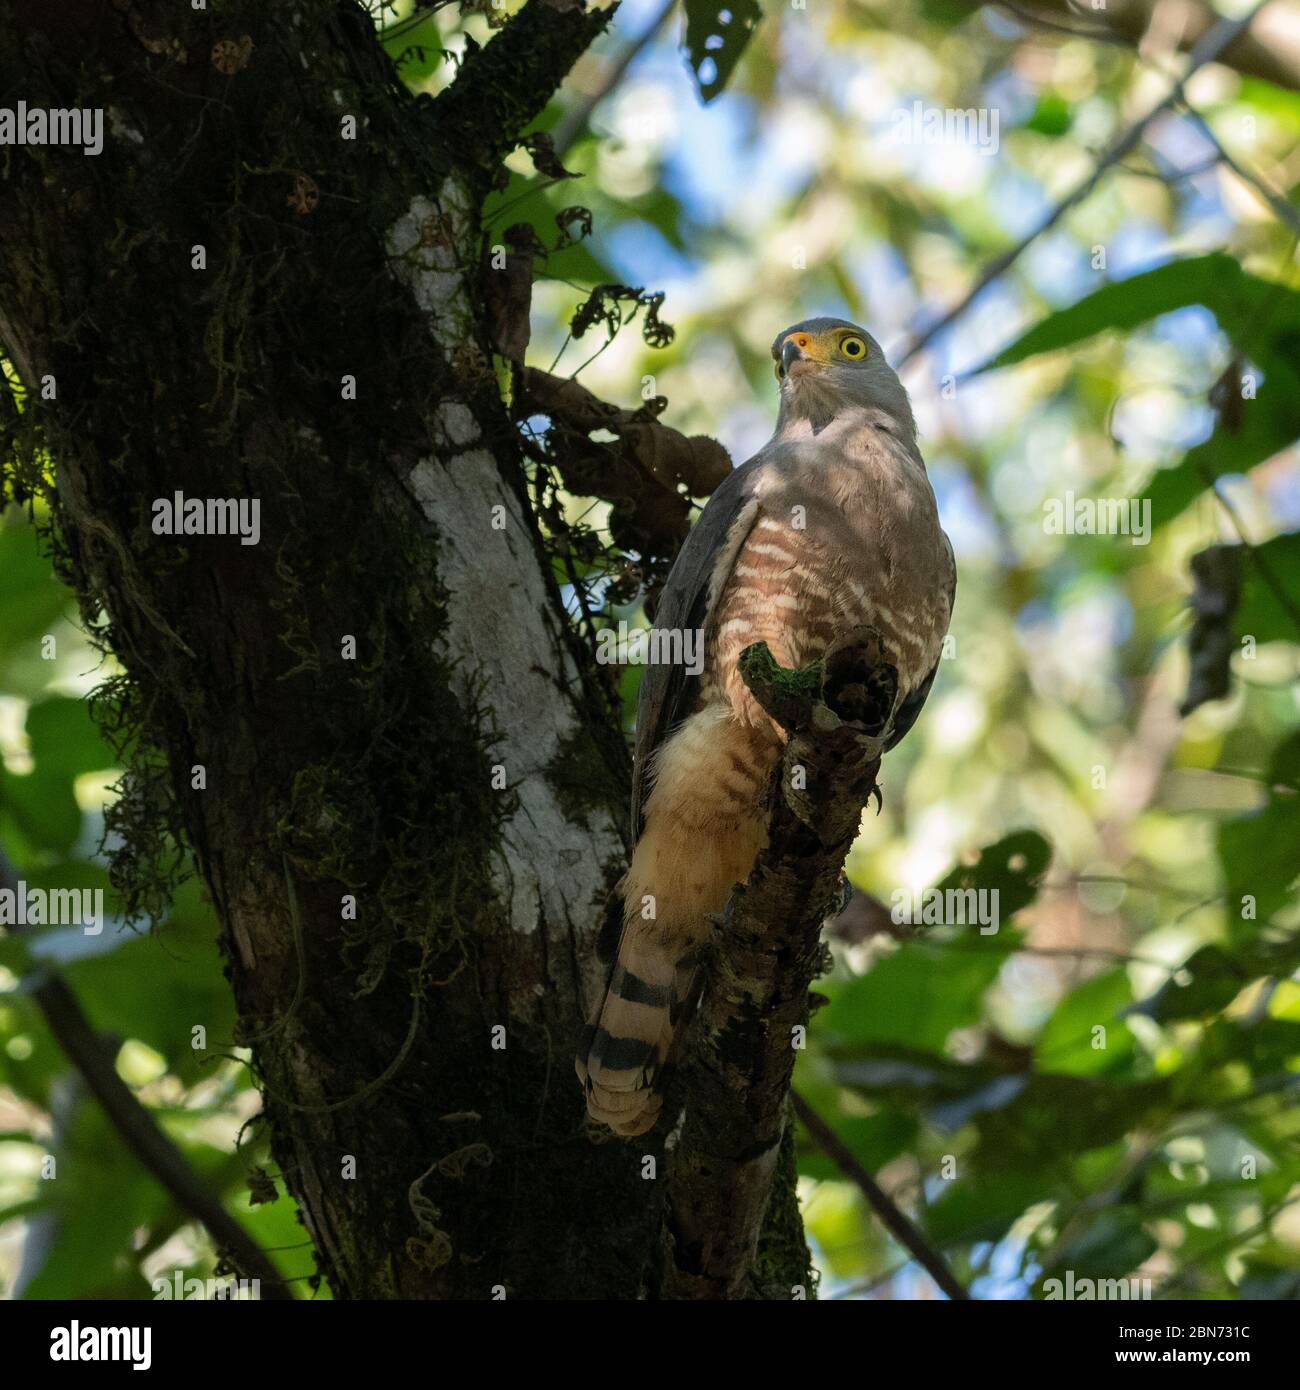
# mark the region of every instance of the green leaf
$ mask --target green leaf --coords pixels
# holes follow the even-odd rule
[[[41,553],[36,528],[29,524],[0,527],[0,612],[5,616],[0,628],[0,657],[37,640],[49,631],[62,615],[69,601],[69,591],[57,581],[48,558]]]
[[[1211,944],[1199,948],[1184,966],[1151,996],[1134,1007],[1132,1011],[1162,1023],[1202,1017],[1225,1008],[1250,982],[1252,978],[1231,955],[1218,945]]]
[[[841,1048],[888,1042],[941,1052],[949,1035],[955,1030],[981,1021],[983,994],[998,975],[1008,952],[974,938],[971,950],[946,950],[940,943],[910,941],[834,993],[831,1002],[819,1016],[819,1024],[830,1035],[829,1044]]]
[[[1133,1035],[1119,1013],[1132,1003],[1132,993],[1126,970],[1121,968],[1099,974],[1073,990],[1060,1001],[1044,1028],[1035,1046],[1035,1066],[1039,1071],[1083,1076],[1098,1075],[1120,1069],[1131,1059],[1134,1047]],[[1093,1033],[1098,1026],[1105,1031],[1099,1036]]]
[[[1260,643],[1283,639],[1300,644],[1300,627],[1296,616],[1300,611],[1300,532],[1280,535],[1261,545],[1245,549],[1241,598],[1234,627],[1239,636],[1251,636]]]
[[[1041,92],[1035,109],[1022,128],[1054,137],[1064,134],[1070,129],[1073,123],[1073,109],[1070,103],[1057,92]]]
[[[997,894],[999,923],[1004,922],[1035,899],[1038,884],[1051,859],[1051,847],[1043,836],[1034,831],[1019,831],[1011,834],[981,851],[978,861],[973,865],[962,865],[953,869],[938,886],[941,892],[973,890]]]
[[[1225,879],[1228,898],[1228,923],[1237,936],[1249,931],[1253,923],[1267,922],[1289,902],[1300,871],[1296,847],[1300,839],[1300,797],[1296,790],[1300,766],[1300,732],[1296,732],[1276,750],[1270,772],[1268,798],[1263,808],[1251,815],[1223,823],[1218,831],[1218,851]]]
[[[930,1206],[925,1217],[925,1228],[932,1240],[942,1246],[959,1243],[1000,1240],[1027,1209],[1053,1195],[1052,1185],[1042,1176],[1026,1172],[987,1178],[975,1177],[951,1184]]]
[[[1232,950],[1213,944],[1202,946],[1155,994],[1128,1009],[1163,1023],[1202,1017],[1226,1008],[1251,982],[1270,976],[1287,977],[1300,963],[1300,935],[1293,933],[1279,940],[1258,937],[1244,940]],[[1271,857],[1284,860],[1283,875],[1296,875],[1293,848],[1290,854]],[[1237,826],[1254,824],[1249,820],[1230,823]],[[1240,836],[1244,846],[1249,837],[1244,833]],[[1241,927],[1256,925],[1248,920]]]
[[[210,907],[199,900],[198,885],[192,880],[182,885],[165,924],[143,935],[118,929],[116,950],[71,962],[64,968],[67,979],[78,994],[95,1028],[123,1039],[137,1038],[165,1058],[171,1071],[189,1084],[207,1074],[212,1058],[230,1046],[235,1026],[232,998],[224,978],[216,940],[216,924]],[[200,1050],[192,1046],[197,1026],[205,1030],[206,1046]]]
[[[684,45],[703,102],[707,104],[723,90],[762,15],[762,9],[757,0],[685,0],[686,26]],[[710,64],[713,70],[706,78],[701,70]]]
[[[408,87],[419,90],[444,65],[444,46],[436,16],[429,16],[413,26],[405,21],[398,21],[388,27],[394,31],[386,36],[381,31],[379,36],[387,54],[398,66],[399,75]]]
[[[867,1171],[874,1173],[911,1146],[916,1138],[917,1124],[913,1118],[888,1110],[869,1116],[848,1116],[838,1113],[829,1113],[824,1109],[819,1112]],[[817,1147],[800,1148],[798,1156],[799,1175],[821,1181],[843,1181],[844,1175],[836,1164]]]
[[[1080,1279],[1115,1279],[1140,1266],[1157,1248],[1157,1243],[1142,1226],[1142,1213],[1134,1207],[1117,1207],[1103,1211],[1074,1237],[1068,1239],[1057,1249],[1049,1271],[1049,1278],[1067,1270],[1073,1272],[1076,1285]]]
[[[1282,1072],[1300,1072],[1300,1022],[1267,1016],[1248,1023],[1236,1018],[1217,1018],[1207,1029],[1197,1055],[1198,1064],[1208,1067],[1235,1061],[1245,1063],[1256,1078]]]
[[[114,895],[106,868],[101,864],[86,860],[68,859],[23,870],[21,880],[28,890],[41,890],[48,893],[89,891],[102,893],[103,918],[98,932],[89,932],[84,929],[90,922],[68,914],[64,904],[51,903],[51,912],[60,920],[42,925],[28,924],[20,933],[2,944],[20,943],[34,966],[55,966],[68,961],[104,954],[116,948],[122,937],[112,915]],[[79,912],[84,900],[79,899],[72,904],[74,913]],[[96,910],[96,902],[91,899],[91,910]]]
[[[133,1236],[139,1228],[152,1226],[170,1202],[168,1194],[131,1154],[98,1105],[81,1098],[51,1147],[57,1165],[56,1176],[38,1183],[37,1196],[43,1199],[43,1212],[38,1217],[37,1241],[48,1241],[42,1262],[21,1292],[24,1299],[148,1297],[148,1290],[133,1252]]]
[[[27,712],[26,725],[34,767],[29,775],[19,776],[0,771],[0,797],[25,834],[37,846],[66,854],[80,835],[81,815],[74,793],[74,780],[82,774],[114,767],[117,759],[98,733],[84,701],[56,695],[32,705]]]
[[[35,847],[64,854],[71,850],[81,831],[81,813],[74,796],[71,782],[57,773],[44,773],[38,768],[28,775],[18,776],[0,767],[0,803],[13,818],[28,841]]]
[[[989,1107],[975,1119],[981,1140],[974,1158],[980,1170],[991,1174],[1022,1170],[1041,1172],[1050,1170],[1052,1165],[1071,1162],[1081,1153],[1113,1143],[1139,1124],[1156,1123],[1167,1109],[1171,1084],[1168,1080],[1123,1084],[1110,1079],[1052,1075],[1033,1075],[1008,1104]]]
[[[1152,527],[1161,527],[1175,518],[1221,476],[1244,473],[1275,456],[1300,436],[1300,377],[1280,352],[1262,353],[1258,360],[1265,376],[1254,400],[1244,401],[1234,430],[1221,423],[1207,440],[1189,450],[1179,463],[1156,472],[1140,494],[1151,503]]]
[[[1010,917],[1033,899],[1038,881],[1050,861],[1050,846],[1038,833],[1021,830],[984,849],[974,864],[957,866],[917,906],[942,902],[949,927],[964,923],[949,939],[914,938],[874,964],[868,973],[841,985],[828,986],[831,1002],[819,1019],[826,1032],[828,1045],[838,1056],[871,1052],[881,1043],[940,1053],[953,1030],[981,1022],[983,1015],[982,998],[1017,945],[1017,934],[1001,930]],[[984,935],[980,925],[987,919],[996,931]],[[957,903],[948,894],[964,895]]]
[[[1248,1300],[1262,1300],[1293,1301],[1300,1300],[1300,1270],[1291,1265],[1275,1264],[1254,1260],[1245,1263],[1239,1290],[1240,1298]]]
[[[86,701],[62,696],[54,696],[31,705],[26,718],[26,729],[31,745],[31,754],[38,769],[71,779],[88,772],[113,768],[117,761],[112,749],[105,743],[91,718]]]
[[[1014,365],[1037,355],[1074,345],[1105,330],[1132,329],[1163,314],[1194,305],[1206,306],[1243,353],[1257,344],[1262,324],[1271,329],[1300,324],[1300,292],[1246,273],[1235,259],[1220,252],[1174,261],[1101,288],[1071,306],[1052,313],[979,368],[975,374]]]

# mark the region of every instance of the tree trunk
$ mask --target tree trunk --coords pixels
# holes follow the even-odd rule
[[[402,90],[360,9],[347,3],[212,0],[206,12],[156,0],[0,0],[0,89],[32,108],[104,109],[103,153],[42,146],[0,148],[0,338],[28,393],[20,415],[6,411],[9,498],[49,497],[59,567],[121,669],[99,704],[127,751],[126,793],[112,815],[116,882],[132,905],[155,913],[166,904],[175,844],[190,846],[217,911],[241,1025],[264,1096],[273,1154],[313,1239],[321,1272],[339,1298],[635,1297],[659,1287],[663,1140],[593,1143],[571,1066],[575,1029],[595,985],[592,948],[602,904],[623,866],[627,757],[617,716],[572,637],[525,493],[519,448],[492,366],[478,210],[507,151],[608,18],[571,0],[532,0],[433,103]],[[159,534],[159,517],[174,497],[258,501],[259,536]],[[780,1166],[785,1238],[763,1245],[772,1284],[808,1282],[788,1162]]]

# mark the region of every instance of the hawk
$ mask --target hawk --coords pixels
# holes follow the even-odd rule
[[[907,392],[871,335],[847,321],[816,317],[784,330],[772,344],[781,402],[772,440],[717,488],[683,546],[661,596],[654,626],[668,633],[703,632],[704,668],[695,676],[682,665],[647,665],[638,697],[632,812],[635,851],[621,884],[623,927],[606,990],[582,1036],[576,1061],[590,1115],[623,1136],[644,1133],[658,1117],[664,1075],[693,993],[697,954],[734,885],[746,880],[767,837],[763,797],[787,736],[760,707],[737,672],[740,652],[761,640],[787,669],[815,662],[839,633],[866,623],[877,629],[899,677],[889,749],[912,727],[934,681],[955,593],[955,564],[920,453]]]

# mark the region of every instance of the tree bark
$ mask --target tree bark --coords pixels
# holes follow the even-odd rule
[[[115,696],[141,737],[118,825],[132,851],[115,866],[124,890],[148,907],[166,893],[148,849],[166,827],[192,844],[219,915],[243,1029],[263,1086],[274,1155],[301,1208],[329,1283],[339,1296],[636,1295],[652,1195],[630,1161],[586,1142],[568,1056],[597,906],[621,859],[622,751],[577,664],[521,491],[519,462],[476,317],[477,205],[495,173],[488,151],[453,147],[434,112],[399,90],[361,14],[350,6],[226,4],[200,15],[174,5],[10,6],[2,85],[34,106],[107,108],[105,151],[9,150],[0,231],[6,340],[31,389],[21,428],[57,460],[57,536],[65,572],[128,674]],[[527,23],[538,42],[533,89],[478,84],[483,126],[497,145],[534,112],[604,21],[578,9],[533,5]],[[261,538],[155,536],[150,507],[179,490],[187,497],[260,499]]]
[[[593,946],[602,904],[623,866],[628,761],[618,716],[570,629],[526,494],[519,442],[492,366],[479,209],[508,151],[609,17],[574,0],[532,0],[434,102],[407,94],[352,0],[211,0],[207,11],[151,0],[0,0],[0,90],[30,107],[104,109],[104,152],[37,146],[0,148],[0,342],[26,389],[21,411],[4,407],[4,501],[46,499],[57,564],[120,670],[97,700],[129,768],[111,823],[114,880],[131,905],[153,915],[165,908],[179,846],[189,846],[211,897],[276,1160],[337,1298],[639,1297],[661,1285],[663,1138],[601,1143],[588,1129],[571,1062],[575,1030],[595,987]],[[259,502],[260,536],[159,534],[156,503],[176,496]],[[784,1236],[764,1245],[770,1282],[790,1288],[809,1277],[789,1163],[783,1168]]]

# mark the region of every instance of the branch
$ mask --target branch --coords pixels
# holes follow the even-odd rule
[[[613,504],[635,534],[623,536],[619,541],[635,551],[644,548],[647,538],[660,549],[681,544],[690,530],[688,496],[709,496],[732,469],[729,455],[723,446],[709,436],[686,436],[659,421],[651,403],[632,411],[605,402],[574,380],[558,377],[536,368],[524,367],[518,378],[520,417],[526,412],[546,414],[561,437],[560,446],[551,452],[566,487],[580,496],[598,497]],[[617,443],[592,440],[591,434],[603,430],[617,436]]]
[[[1119,41],[1134,47],[1142,43],[1155,21],[1160,0],[1108,0],[1104,10],[1076,0],[1022,0],[1018,3],[1001,4],[994,0],[996,8],[1004,8],[1022,20],[1104,41]],[[1300,90],[1300,18],[1293,7],[1276,7],[1253,32],[1235,36],[1214,59],[1244,75],[1263,78],[1290,90]],[[1220,17],[1213,5],[1201,0],[1182,0],[1177,13],[1177,47],[1184,51],[1191,48],[1209,32]],[[1087,28],[1068,22],[1085,19]]]
[[[838,897],[839,874],[875,782],[897,686],[897,672],[885,663],[878,633],[862,626],[841,637],[817,664],[797,673],[779,667],[761,642],[742,653],[739,671],[758,702],[790,733],[769,825],[769,842],[745,885],[736,887],[725,909],[695,1027],[695,1041],[682,1083],[687,1113],[673,1154],[665,1228],[667,1238],[661,1294],[669,1298],[739,1298],[755,1293],[750,1276],[783,1135],[789,1123],[788,1094],[800,1032],[808,1021],[810,984],[822,967],[821,925]]]
[[[1202,134],[1217,152],[1217,162],[1221,162],[1242,181],[1251,187],[1268,205],[1276,217],[1300,235],[1300,211],[1260,175],[1248,166],[1242,164],[1228,152],[1201,113],[1188,105],[1184,105],[1185,112]]]
[[[467,54],[453,83],[435,99],[433,109],[441,139],[467,163],[487,164],[501,159],[517,142],[518,137],[543,109],[576,61],[610,22],[618,6],[602,10],[587,10],[580,0],[531,0],[488,44]]]
[[[818,1146],[862,1192],[871,1207],[887,1230],[931,1276],[942,1291],[952,1300],[968,1300],[970,1296],[945,1263],[941,1254],[930,1245],[920,1231],[894,1203],[833,1130],[798,1092],[792,1092],[793,1110]]]
[[[1102,156],[1089,176],[1057,203],[1032,231],[989,263],[962,300],[914,338],[897,365],[900,369],[965,312],[986,288],[1005,273],[1036,239],[1052,228],[1068,210],[1088,196],[1100,182],[1109,168],[1129,155],[1142,140],[1149,125],[1157,118],[1183,101],[1185,85],[1200,68],[1215,60],[1244,33],[1269,0],[1258,0],[1249,13],[1237,20],[1222,19],[1193,49],[1187,70],[1165,97],[1118,138]]]
[[[87,1019],[75,994],[62,977],[44,970],[32,994],[54,1036],[128,1148],[173,1198],[180,1208],[207,1228],[221,1261],[233,1267],[240,1276],[260,1280],[262,1299],[287,1300],[293,1297],[267,1255],[193,1171],[178,1148],[167,1137],[117,1073],[114,1055]],[[18,883],[7,861],[0,855],[0,889],[18,892]]]

